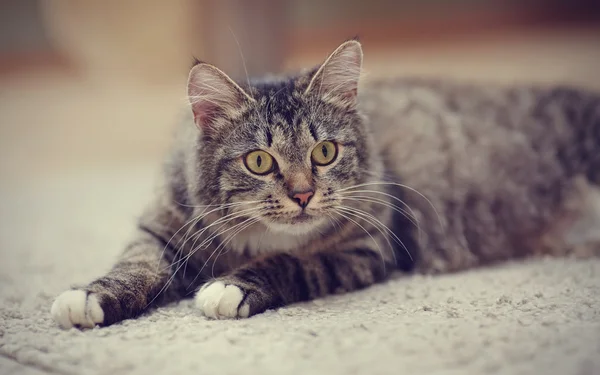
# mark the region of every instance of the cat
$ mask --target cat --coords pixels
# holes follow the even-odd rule
[[[589,188],[600,185],[600,94],[566,87],[498,87],[402,78],[360,82],[363,53],[359,40],[349,40],[340,45],[320,66],[294,75],[236,82],[212,64],[197,62],[191,69],[187,86],[191,108],[183,121],[166,164],[163,187],[140,218],[137,233],[113,268],[104,276],[83,287],[75,288],[57,296],[50,313],[62,328],[104,326],[137,316],[151,308],[193,295],[199,312],[213,319],[246,318],[277,307],[362,288],[383,281],[395,270],[429,273],[452,272],[499,261],[542,254],[563,255],[582,252],[564,242],[565,234],[587,207]],[[592,244],[584,250],[598,256],[597,247]]]

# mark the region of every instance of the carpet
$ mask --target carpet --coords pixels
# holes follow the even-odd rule
[[[600,260],[541,259],[518,262],[443,276],[397,275],[387,282],[358,292],[291,306],[238,321],[210,321],[199,315],[190,300],[155,310],[139,318],[109,327],[84,331],[59,329],[51,319],[49,311],[53,298],[72,284],[84,283],[108,270],[133,229],[134,219],[151,194],[156,172],[145,166],[124,166],[35,180],[3,182],[0,194],[0,374],[38,374],[47,372],[66,374],[363,374],[600,374]]]

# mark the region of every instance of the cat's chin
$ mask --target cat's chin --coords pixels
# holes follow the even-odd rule
[[[312,217],[308,218],[305,218],[288,223],[274,222],[275,221],[266,222],[265,224],[268,228],[274,232],[278,232],[293,235],[304,235],[318,230],[328,222],[325,219],[316,217]]]

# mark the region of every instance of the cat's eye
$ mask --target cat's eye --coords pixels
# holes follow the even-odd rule
[[[265,175],[273,171],[274,163],[273,157],[265,151],[260,150],[256,150],[251,152],[247,154],[244,160],[246,166],[249,171],[258,175]]]
[[[327,165],[331,163],[336,159],[338,150],[337,146],[334,142],[328,141],[323,141],[318,144],[313,150],[311,154],[312,161],[317,165],[323,166]]]

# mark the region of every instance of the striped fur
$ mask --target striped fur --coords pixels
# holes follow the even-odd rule
[[[138,233],[111,272],[81,289],[87,291],[87,300],[77,302],[60,295],[51,311],[63,326],[92,327],[99,319],[92,306],[97,300],[103,313],[102,325],[109,325],[138,315],[151,307],[196,294],[199,309],[213,318],[246,317],[284,305],[363,288],[385,279],[394,269],[424,272],[447,272],[508,259],[544,253],[563,255],[576,249],[564,245],[564,234],[585,208],[589,187],[600,184],[600,95],[570,88],[494,87],[405,79],[374,81],[357,87],[363,53],[357,40],[341,45],[320,67],[296,76],[234,82],[218,69],[199,62],[190,75],[191,112],[185,116],[165,171],[165,185],[139,221]],[[252,150],[265,150],[274,157],[276,168],[267,175],[253,175],[242,160]],[[320,141],[335,141],[338,145],[338,158],[325,168],[311,163],[310,152]],[[314,194],[304,211],[288,195],[299,185],[314,188]],[[67,317],[60,315],[80,308],[84,313]],[[598,247],[585,247],[588,254],[598,254]]]

